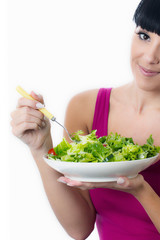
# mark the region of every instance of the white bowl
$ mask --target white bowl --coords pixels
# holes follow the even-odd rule
[[[51,160],[44,156],[44,159],[48,165],[65,176],[73,180],[89,182],[105,182],[116,181],[118,177],[123,176],[125,176],[131,178],[136,177],[138,173],[147,168],[158,160],[159,153],[156,156],[149,158],[138,160],[127,161],[115,162],[93,163],[68,162],[57,160]]]

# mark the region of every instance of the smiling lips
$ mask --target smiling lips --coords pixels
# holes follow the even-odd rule
[[[142,74],[148,77],[152,77],[158,75],[160,72],[153,71],[142,67],[143,66],[139,66],[139,68]]]

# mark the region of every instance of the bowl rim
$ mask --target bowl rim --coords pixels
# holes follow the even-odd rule
[[[159,155],[159,152],[158,154],[152,157],[147,158],[143,159],[138,159],[123,161],[103,162],[76,162],[66,161],[62,161],[58,159],[57,160],[55,159],[51,159],[47,158],[47,154],[46,153],[43,157],[45,160],[46,161],[56,162],[62,164],[60,163],[65,164],[63,163],[68,164],[73,164],[82,165],[87,164],[91,165],[90,164],[94,165],[101,164],[101,165],[104,164],[102,165],[107,164],[116,164],[114,163],[119,164],[129,163],[139,162],[143,162],[148,161],[154,158],[157,159]],[[158,162],[160,160],[159,158]]]

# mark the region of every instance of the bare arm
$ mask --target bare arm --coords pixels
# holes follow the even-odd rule
[[[57,180],[62,175],[53,169],[48,166],[43,160],[43,156],[52,146],[52,142],[49,129],[49,122],[43,119],[43,117],[36,109],[34,101],[22,98],[19,103],[18,109],[12,114],[12,119],[13,134],[22,139],[25,143],[29,145],[32,154],[35,160],[39,170],[43,183],[48,199],[55,214],[62,225],[69,235],[73,238],[77,240],[85,239],[89,236],[92,231],[94,227],[96,214],[90,198],[88,190],[82,191],[82,190],[65,185]],[[84,133],[88,134],[88,127],[86,122],[88,110],[85,108],[83,100],[83,94],[73,98],[70,102],[67,110],[65,124],[68,129],[70,133],[74,132],[80,129],[84,131]],[[45,121],[45,126],[41,123]],[[19,123],[19,118],[21,120]]]
[[[89,201],[89,196],[86,192],[85,197],[81,194],[81,190],[75,188],[75,189],[71,188],[71,187],[57,181],[58,178],[62,176],[62,175],[50,168],[41,158],[42,157],[37,155],[33,157],[39,162],[37,163],[41,176],[43,183],[48,199],[55,214],[61,224],[67,232],[71,237],[77,240],[81,239],[85,239],[89,236],[92,231],[94,227],[95,219],[95,211],[92,205]]]
[[[55,214],[62,225],[69,235],[76,239],[85,239],[92,231],[94,227],[95,219],[95,212],[94,208],[90,199],[88,190],[83,191],[79,189],[73,188],[57,181],[58,178],[62,175],[46,165],[43,161],[37,161],[39,157],[32,153],[37,163],[42,179],[47,196]],[[88,129],[86,123],[87,119],[87,108],[83,105],[86,104],[84,95],[83,93],[78,96],[75,96],[70,102],[68,106],[66,114],[65,125],[71,134],[72,133],[78,130],[83,130],[85,134],[88,134]],[[65,137],[69,140],[65,132],[64,133]]]
[[[107,188],[114,189],[130,193],[131,194],[139,201],[147,213],[157,230],[160,234],[160,198],[147,182],[144,180],[143,176],[139,174],[137,177],[130,179],[126,177],[122,177],[117,180],[117,182],[110,182],[94,183],[80,182],[73,180],[71,180],[65,177],[61,177],[64,182],[64,183],[68,183],[75,187],[80,188],[86,189],[99,188]]]
[[[160,234],[160,198],[146,181],[145,180],[143,186],[142,191],[141,191],[136,195],[135,196],[137,199],[141,204],[147,213],[153,223]]]

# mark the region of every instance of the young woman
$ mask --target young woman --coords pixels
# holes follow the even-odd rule
[[[160,160],[131,180],[122,176],[116,182],[88,183],[73,181],[66,178],[59,173],[48,166],[43,160],[43,156],[52,146],[49,121],[37,110],[44,99],[33,92],[31,94],[36,101],[23,98],[19,100],[16,110],[11,114],[13,134],[18,137],[28,145],[40,171],[45,190],[53,210],[61,224],[71,237],[77,240],[84,240],[89,236],[93,229],[96,221],[101,240],[115,240],[119,239],[128,240],[160,240]],[[133,37],[131,49],[131,66],[133,74],[133,81],[123,86],[112,89],[103,89],[87,91],[75,96],[70,102],[67,109],[65,121],[65,125],[71,133],[81,129],[86,134],[90,133],[92,129],[97,129],[97,135],[102,136],[112,132],[117,132],[123,136],[130,137],[139,144],[144,144],[149,135],[152,133],[155,145],[160,145],[160,0],[142,0],[137,9],[134,16],[136,27]],[[65,137],[69,140],[64,132]]]

